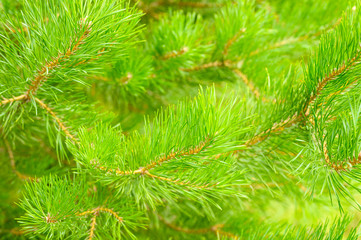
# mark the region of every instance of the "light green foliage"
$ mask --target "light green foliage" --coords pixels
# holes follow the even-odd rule
[[[155,0],[138,1],[108,0],[20,0],[16,1],[0,0],[0,239],[321,239],[359,239],[361,142],[360,119],[360,57],[361,7],[358,1],[308,0],[259,0],[215,1]]]

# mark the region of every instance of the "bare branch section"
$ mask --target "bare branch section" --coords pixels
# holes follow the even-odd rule
[[[109,213],[110,214],[114,217],[120,222],[122,222],[124,221],[122,217],[121,217],[115,212],[111,209],[103,207],[98,207],[81,213],[78,213],[77,216],[83,216],[96,213],[101,212]]]
[[[0,106],[4,105],[17,101],[25,100],[28,97],[25,95],[26,94],[15,97],[7,99],[3,99],[0,103]]]
[[[56,121],[58,124],[60,128],[65,134],[68,137],[75,142],[77,142],[76,138],[71,134],[67,128],[63,123],[59,117],[54,113],[50,107],[49,107],[43,102],[40,99],[36,98],[35,97],[35,101],[39,103],[41,107],[47,111]]]
[[[88,240],[92,240],[94,236],[95,229],[96,223],[97,213],[94,213],[94,217],[93,215],[91,222],[91,226],[89,235]]]
[[[212,233],[216,235],[217,236],[223,237],[227,237],[231,239],[237,240],[241,239],[238,236],[232,233],[221,230],[224,228],[224,224],[217,224],[208,228],[194,229],[189,229],[183,228],[174,224],[167,222],[162,216],[158,215],[157,214],[158,217],[165,225],[174,230],[188,234],[205,234]]]
[[[91,22],[86,24],[88,25],[87,26],[85,30],[81,36],[77,39],[73,47],[71,47],[67,50],[65,54],[60,55],[44,66],[43,67],[38,73],[35,77],[25,95],[26,95],[25,99],[30,99],[30,95],[36,95],[37,90],[38,90],[43,83],[48,79],[50,71],[58,67],[62,62],[70,57],[70,56],[75,54],[75,53],[79,48],[81,44],[84,44],[84,40],[88,37],[91,30]],[[84,18],[81,22],[81,26],[87,20],[85,19]]]

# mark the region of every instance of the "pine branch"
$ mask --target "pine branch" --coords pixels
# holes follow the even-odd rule
[[[274,125],[269,129],[262,132],[258,134],[252,139],[246,142],[245,146],[251,146],[263,141],[267,139],[270,135],[274,133],[281,132],[293,126],[303,120],[308,118],[310,114],[310,107],[317,98],[321,94],[323,90],[329,82],[335,79],[349,70],[354,66],[359,63],[358,61],[361,56],[361,51],[358,51],[354,57],[349,60],[347,64],[343,64],[342,66],[337,69],[335,69],[328,75],[323,78],[317,85],[316,89],[306,102],[304,106],[303,111],[299,112],[299,114],[295,114],[291,117],[290,117],[285,120],[278,123],[274,123]]]
[[[354,57],[348,60],[346,64],[341,65],[338,69],[334,69],[329,75],[325,76],[322,80],[318,82],[316,89],[306,103],[304,108],[304,112],[306,117],[310,114],[309,110],[309,106],[314,102],[321,93],[328,83],[335,79],[349,70],[354,66],[359,63],[359,62],[361,55],[361,51],[358,51]]]
[[[202,14],[172,13],[163,17],[160,22],[151,22],[149,42],[132,52],[126,43],[137,29],[137,15],[128,14],[129,6],[116,8],[118,1],[73,2],[65,0],[59,6],[66,9],[64,16],[58,17],[52,6],[57,6],[55,0],[39,7],[26,0],[33,12],[22,11],[24,17],[9,25],[16,30],[19,24],[29,25],[28,35],[15,33],[0,40],[0,62],[6,63],[0,69],[0,87],[6,86],[0,106],[8,105],[0,115],[12,137],[33,146],[40,146],[38,142],[25,141],[17,132],[21,123],[28,132],[35,130],[38,137],[51,136],[52,132],[41,129],[41,118],[31,116],[39,105],[53,119],[67,138],[67,149],[77,163],[76,174],[83,179],[44,177],[40,183],[27,182],[20,205],[26,212],[19,220],[26,233],[33,233],[40,237],[90,239],[102,236],[118,238],[124,234],[134,236],[129,229],[141,226],[144,206],[167,207],[170,212],[195,208],[198,216],[216,217],[216,207],[227,213],[236,213],[238,221],[245,211],[238,212],[241,198],[250,198],[256,205],[271,195],[266,191],[252,193],[248,188],[259,189],[268,188],[272,195],[292,187],[298,200],[300,193],[295,185],[305,190],[288,171],[301,179],[307,171],[318,172],[319,164],[317,169],[306,161],[315,161],[301,151],[306,151],[310,133],[319,131],[316,117],[314,126],[290,128],[311,119],[311,113],[319,113],[324,94],[333,102],[334,97],[358,81],[347,79],[345,88],[333,91],[334,80],[348,78],[360,61],[360,51],[340,66],[336,65],[352,51],[340,49],[327,56],[315,56],[316,77],[307,79],[286,94],[291,80],[303,80],[297,70],[282,78],[289,64],[279,61],[283,56],[269,62],[269,69],[274,68],[275,82],[269,85],[282,101],[261,105],[268,100],[263,98],[259,90],[242,71],[254,79],[261,75],[262,61],[268,61],[265,55],[255,59],[246,59],[264,50],[261,45],[272,41],[278,30],[284,40],[268,46],[273,49],[317,36],[313,34],[292,38],[294,28],[286,29],[270,20],[261,3],[239,1],[235,4],[230,3],[214,17],[206,9],[203,22]],[[69,109],[66,103],[57,100],[58,113],[51,106],[50,99],[65,99],[69,89],[74,100],[85,90],[76,84],[67,84],[68,79],[83,83],[82,79],[103,81],[95,82],[94,102],[105,99],[118,106],[124,102],[120,92],[129,92],[133,96],[147,91],[156,93],[143,100],[148,108],[160,107],[150,101],[153,97],[174,99],[171,91],[162,91],[180,84],[169,81],[179,77],[186,80],[198,79],[201,75],[211,81],[230,74],[233,79],[239,77],[255,96],[250,98],[240,93],[230,96],[227,89],[220,98],[221,91],[212,90],[191,101],[181,102],[149,117],[140,131],[131,131],[128,123],[136,125],[141,120],[133,120],[135,114],[118,114],[123,108],[114,109],[116,119],[106,113],[88,121],[93,125],[74,120],[72,126],[67,126],[58,114],[63,115],[68,119],[76,104]],[[209,234],[221,238],[242,239],[246,221],[233,228],[229,227],[231,217],[225,216],[228,233],[220,223],[207,228],[187,229],[175,225],[160,217],[165,224],[176,231],[192,234]],[[334,164],[324,141],[324,156],[326,164],[338,172],[349,170],[361,162],[361,153],[349,161],[341,160],[342,164]],[[264,238],[291,236],[310,236],[312,231],[290,234],[288,229],[272,227],[266,231],[260,231],[258,226],[245,234],[262,232]],[[151,0],[150,8],[163,7],[169,3],[181,6],[203,8],[207,3]],[[268,143],[251,148],[274,134],[283,133],[287,128],[291,133]],[[320,15],[305,18],[305,26],[319,26]],[[204,27],[215,23],[227,29],[215,27],[213,36],[203,32]],[[93,22],[82,19],[82,34],[76,27],[79,15],[88,16]],[[48,31],[51,26],[66,27],[61,36]],[[84,112],[78,111],[74,116],[79,117],[91,107],[91,103],[81,102]],[[14,170],[15,161],[11,148],[8,153]],[[319,174],[319,178],[334,176],[334,171],[326,171],[326,176]],[[23,88],[26,84],[26,93],[19,96],[15,93]],[[321,229],[315,235],[323,237],[328,231]],[[54,58],[55,52],[59,47],[66,50]],[[252,150],[241,155],[231,155],[245,149]],[[76,36],[74,41],[67,45],[69,35]],[[31,101],[35,106],[35,110],[24,104]],[[328,63],[337,69],[325,71]],[[282,7],[282,0],[270,3]],[[44,27],[40,24],[44,17],[48,18]],[[322,8],[321,1],[311,5]],[[305,12],[300,11],[300,17],[294,16],[300,21]],[[204,75],[191,73],[195,71],[203,71]],[[99,59],[99,64],[86,64]],[[89,184],[93,187],[95,181],[96,188],[89,191]],[[104,228],[100,228],[102,220],[106,220]],[[114,227],[124,226],[124,232]],[[68,127],[79,131],[73,134]],[[350,32],[348,28],[340,30],[335,31]],[[23,101],[21,106],[11,103]],[[48,51],[41,52],[43,44]],[[156,237],[163,238],[161,230]],[[134,100],[126,95],[125,101]],[[261,217],[253,210],[256,219]],[[101,127],[101,122],[111,123]],[[120,122],[125,130],[117,127]],[[100,218],[103,213],[111,216]],[[280,12],[280,20],[286,17]],[[107,203],[107,207],[95,207]],[[33,125],[29,122],[40,119]],[[295,58],[301,54],[296,50]],[[134,42],[143,40],[142,36]],[[41,14],[39,18],[32,15]],[[126,137],[124,131],[130,132]],[[286,89],[275,89],[281,86]]]
[[[94,167],[108,172],[117,174],[118,175],[124,175],[143,174],[147,174],[148,170],[154,169],[155,167],[159,166],[164,163],[175,159],[198,154],[205,150],[207,146],[210,142],[211,140],[208,138],[207,140],[201,143],[197,146],[193,148],[191,148],[187,150],[179,150],[175,152],[173,152],[167,155],[163,154],[164,156],[156,160],[145,166],[133,171],[123,171],[111,169],[99,165],[96,160],[91,161],[91,163]]]
[[[85,24],[86,26],[85,30],[79,38],[75,40],[75,45],[74,43],[73,47],[69,47],[67,51],[63,54],[61,54],[53,60],[50,62],[45,64],[45,65],[38,73],[35,77],[25,95],[25,99],[30,99],[30,95],[34,96],[42,84],[46,81],[50,74],[49,73],[53,70],[58,67],[66,60],[76,53],[76,52],[83,43],[84,45],[84,40],[88,37],[91,30],[91,26],[92,24],[90,21],[88,24],[86,18],[82,20],[81,21],[80,27],[81,26]]]
[[[169,178],[155,175],[148,171],[151,170],[164,163],[175,159],[198,154],[205,150],[207,146],[210,142],[210,139],[208,139],[196,147],[186,150],[174,152],[164,156],[155,161],[152,162],[146,166],[133,171],[122,171],[109,168],[102,166],[97,162],[95,160],[91,161],[91,165],[95,168],[104,171],[108,173],[112,173],[118,175],[133,175],[137,174],[141,175],[145,175],[158,180],[172,183],[178,185],[194,188],[203,189],[208,189],[213,187],[217,185],[217,184],[196,185],[188,182],[184,182],[177,179],[176,180]]]

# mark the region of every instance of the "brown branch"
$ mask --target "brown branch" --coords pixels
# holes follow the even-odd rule
[[[238,31],[237,32],[232,38],[228,40],[224,48],[223,52],[223,56],[227,56],[228,54],[229,49],[233,43],[237,41],[237,40],[246,30],[246,28],[243,28]]]
[[[95,230],[96,222],[96,217],[98,216],[99,212],[103,212],[111,214],[112,216],[118,220],[118,222],[123,223],[124,221],[122,217],[121,217],[115,212],[111,209],[103,207],[99,207],[79,213],[74,214],[77,216],[84,216],[91,215],[92,213],[93,216],[91,220],[90,231],[88,239],[90,240],[93,239]],[[46,223],[56,223],[60,221],[62,220],[57,219],[56,216],[51,216],[49,212],[43,219],[44,219]],[[71,216],[73,215],[68,215],[61,219],[66,219],[66,218]]]
[[[14,155],[10,145],[7,139],[3,138],[5,144],[10,160],[10,164],[13,171],[19,178],[19,179],[23,180],[27,180],[34,181],[36,180],[36,178],[29,176],[25,174],[20,173],[16,168],[16,165]]]
[[[103,207],[98,207],[81,213],[76,214],[78,215],[76,216],[83,216],[96,213],[101,212],[105,212],[110,214],[117,219],[120,223],[124,222],[123,218],[121,217],[115,212],[111,209]]]
[[[6,232],[7,233],[9,233],[16,236],[20,236],[25,234],[26,233],[18,228],[13,228],[11,229],[0,229],[0,234],[2,234]]]
[[[10,229],[9,232],[14,235],[19,236],[24,234],[24,231],[21,230],[17,228],[12,228],[14,229]]]
[[[171,52],[159,57],[159,59],[163,60],[167,60],[169,59],[178,57],[188,52],[189,50],[189,48],[188,47],[184,47],[179,50],[180,51],[175,51]]]
[[[133,78],[133,74],[128,72],[129,73],[125,74],[127,75],[120,78],[115,80],[115,81],[125,85],[129,83],[129,81]],[[112,80],[112,79],[102,76],[93,76],[89,78],[93,79],[98,80],[106,82],[111,82]],[[150,75],[149,78],[151,77]]]
[[[75,53],[79,48],[81,44],[84,44],[84,40],[88,37],[91,30],[91,26],[92,24],[93,23],[89,22],[86,27],[85,31],[83,33],[76,41],[73,47],[68,48],[68,49],[65,54],[60,54],[55,58],[51,61],[45,64],[42,68],[37,74],[34,79],[31,83],[30,86],[25,95],[26,95],[25,99],[30,99],[30,95],[35,95],[37,91],[44,82],[48,79],[50,71],[58,67],[62,62],[70,57],[70,56],[75,54]],[[84,20],[81,20],[81,25],[85,23],[86,19],[82,19]]]
[[[267,51],[279,48],[286,45],[294,43],[303,41],[309,38],[310,36],[305,35],[307,36],[303,36],[296,38],[288,38],[275,43],[272,45],[266,48],[262,49],[257,49],[249,54],[249,56],[253,56],[265,51]]]
[[[233,72],[241,78],[246,85],[255,96],[258,100],[260,98],[260,94],[258,90],[253,84],[254,83],[250,82],[246,75],[239,70],[237,69],[233,69]]]
[[[218,61],[206,63],[202,65],[192,67],[188,68],[180,68],[181,71],[190,72],[194,71],[198,71],[210,68],[217,67],[226,67],[230,66],[232,62],[228,60],[226,61]]]
[[[177,231],[189,234],[203,234],[212,233],[216,235],[217,236],[228,237],[236,240],[240,239],[239,237],[232,233],[221,230],[224,228],[224,224],[217,224],[208,228],[194,229],[189,229],[183,228],[174,224],[170,223],[167,221],[161,216],[157,214],[158,218],[167,226],[172,229]]]
[[[67,128],[60,119],[52,110],[50,107],[49,107],[43,102],[40,99],[36,98],[35,97],[35,101],[39,103],[42,108],[44,109],[55,119],[58,124],[60,128],[65,134],[68,137],[75,142],[77,142],[76,138],[71,134]]]
[[[60,54],[50,62],[46,63],[34,78],[25,94],[16,97],[5,99],[0,102],[0,106],[3,105],[14,102],[14,101],[29,100],[31,95],[36,95],[37,91],[44,82],[48,79],[50,71],[56,68],[64,61],[74,54],[79,48],[81,44],[84,44],[84,40],[89,36],[91,29],[92,22],[86,23],[86,19],[82,19],[80,25],[86,24],[86,28],[82,35],[76,41],[73,47],[69,47],[65,54]],[[101,54],[104,50],[103,48],[99,54]]]
[[[260,133],[255,136],[251,139],[246,142],[245,145],[247,146],[251,146],[256,144],[267,139],[270,134],[274,133],[281,132],[287,128],[291,127],[292,126],[298,122],[301,118],[302,115],[296,114],[294,116],[285,120],[280,122],[281,123],[275,123],[271,128]],[[241,150],[238,150],[234,152],[238,152]]]
[[[199,153],[203,151],[209,143],[211,139],[207,138],[206,141],[200,143],[199,145],[187,150],[175,152],[173,152],[165,156],[158,159],[159,160],[154,161],[145,167],[145,170],[149,170],[154,168],[159,165],[160,165],[165,162],[169,161],[178,157],[180,157],[198,154]]]

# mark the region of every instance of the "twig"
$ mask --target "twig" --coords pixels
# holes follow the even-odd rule
[[[237,32],[232,38],[228,40],[224,48],[223,52],[223,56],[227,56],[228,54],[229,49],[233,43],[237,41],[237,40],[246,30],[246,28],[243,28],[238,31]]]
[[[67,128],[60,119],[52,110],[50,107],[49,107],[43,102],[40,99],[36,98],[35,97],[35,101],[39,103],[41,107],[47,111],[56,121],[58,124],[60,128],[65,134],[67,136],[72,140],[75,142],[77,141],[75,137],[71,134]]]
[[[218,184],[213,184],[199,185],[193,184],[186,182],[180,181],[179,179],[175,180],[173,179],[155,175],[150,173],[146,168],[142,167],[134,171],[122,171],[104,167],[97,164],[93,161],[89,163],[95,168],[109,173],[125,176],[128,175],[137,175],[137,174],[141,175],[145,175],[154,179],[157,179],[163,181],[170,182],[177,185],[180,185],[188,187],[192,187],[200,189],[207,189],[215,186]]]
[[[191,148],[187,150],[175,152],[173,152],[165,156],[158,159],[159,160],[154,161],[145,167],[146,170],[149,170],[154,168],[158,165],[160,165],[165,162],[169,161],[177,157],[181,157],[190,155],[194,155],[199,153],[203,151],[210,142],[210,140],[208,137],[205,141],[201,143],[197,146],[193,148]]]
[[[96,224],[97,212],[96,212],[92,218],[91,222],[91,226],[89,235],[88,240],[92,240],[94,236],[94,233]]]
[[[226,61],[218,61],[206,63],[202,65],[192,67],[188,68],[181,68],[180,70],[182,71],[189,72],[203,70],[210,68],[217,67],[226,67],[230,66],[232,62],[228,60]]]
[[[170,178],[163,177],[152,174],[147,171],[145,171],[144,174],[152,178],[173,183],[174,184],[188,187],[200,189],[209,189],[217,185],[218,184],[214,184],[198,185],[189,183],[178,180],[174,180]]]
[[[258,54],[263,51],[266,51],[274,49],[290,44],[298,42],[304,41],[311,38],[320,36],[323,32],[326,32],[331,30],[338,26],[341,23],[342,17],[338,19],[335,24],[332,25],[326,29],[322,31],[319,31],[315,33],[310,35],[306,35],[295,38],[288,38],[275,43],[272,45],[264,49],[258,49],[250,53],[250,56],[253,56]]]
[[[10,145],[7,139],[3,138],[5,144],[10,160],[10,164],[13,171],[20,179],[25,180],[35,181],[37,179],[35,178],[21,173],[16,169],[16,165],[14,155]]]
[[[258,100],[260,98],[260,94],[258,90],[255,87],[252,82],[250,82],[246,75],[241,72],[241,71],[237,69],[233,69],[233,72],[239,76],[250,90],[255,96]]]
[[[98,207],[91,210],[88,210],[84,212],[76,214],[78,215],[76,216],[83,216],[96,213],[101,212],[105,212],[110,214],[114,217],[121,223],[124,221],[122,217],[121,217],[115,212],[111,209],[103,207]]]
[[[167,226],[172,229],[177,231],[182,232],[189,234],[203,234],[212,233],[216,235],[217,236],[228,237],[236,240],[240,239],[239,237],[232,233],[221,230],[224,228],[224,224],[217,224],[208,228],[194,229],[189,229],[183,228],[174,224],[167,222],[163,217],[158,214],[157,213],[158,218]]]
[[[167,60],[173,58],[178,57],[188,52],[189,50],[189,48],[188,47],[185,47],[181,48],[181,49],[177,51],[173,51],[164,55],[159,57],[159,59],[163,60]]]
[[[17,101],[25,100],[28,97],[25,94],[15,97],[7,99],[3,99],[0,103],[0,106],[3,105]]]

